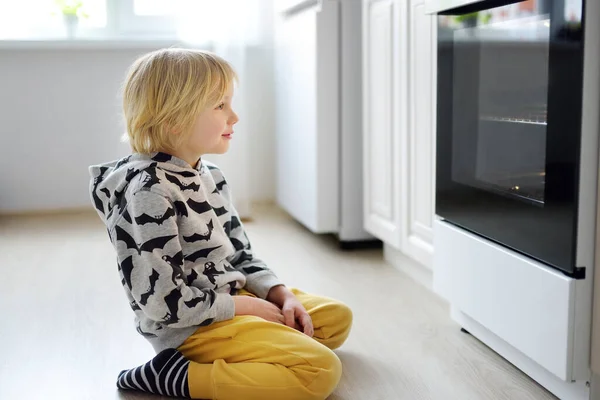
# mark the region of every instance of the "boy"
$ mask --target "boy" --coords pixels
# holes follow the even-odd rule
[[[238,117],[231,108],[235,72],[225,60],[208,52],[180,49],[164,49],[144,55],[131,66],[124,90],[124,113],[133,154],[119,161],[90,167],[92,200],[107,229],[116,252],[121,281],[135,317],[136,330],[152,344],[158,356],[139,367],[121,372],[117,384],[120,389],[135,389],[163,395],[207,399],[324,399],[334,390],[341,376],[341,362],[331,350],[342,345],[351,330],[352,314],[348,307],[336,301],[288,289],[262,261],[254,256],[250,243],[232,203],[230,189],[220,170],[200,157],[205,154],[227,152]]]

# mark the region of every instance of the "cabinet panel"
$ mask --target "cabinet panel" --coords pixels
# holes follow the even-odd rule
[[[312,231],[320,233],[336,232],[339,228],[339,203],[338,199],[339,177],[339,107],[338,103],[339,59],[338,39],[339,27],[339,3],[325,2],[322,7],[293,8],[277,13],[275,29],[276,60],[275,79],[277,146],[277,200],[279,205]]]
[[[394,121],[394,115],[397,104],[394,100],[395,67],[397,64],[395,58],[397,50],[395,44],[395,2],[391,0],[363,1],[363,61],[364,165],[364,197],[365,229],[382,240],[396,246],[400,246],[398,179],[397,159],[399,146]]]
[[[404,162],[402,166],[406,182],[406,195],[403,202],[405,221],[402,231],[402,248],[404,252],[430,268],[433,249],[433,231],[435,182],[434,163],[435,158],[436,80],[435,72],[436,54],[436,19],[426,14],[426,0],[411,0],[409,10],[409,100],[407,106],[409,110],[409,126],[406,138]]]
[[[370,173],[371,189],[368,194],[370,198],[371,210],[380,217],[391,220],[393,216],[393,199],[392,190],[393,184],[391,167],[393,157],[392,118],[392,78],[391,74],[392,60],[392,28],[391,1],[380,1],[372,6],[369,42],[370,55],[369,62],[369,73],[370,89],[368,96],[369,122],[369,129],[372,133],[370,143],[370,149],[371,168]]]

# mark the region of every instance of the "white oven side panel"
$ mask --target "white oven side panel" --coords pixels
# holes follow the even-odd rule
[[[445,222],[437,220],[434,227],[434,290],[458,309],[559,378],[566,381],[572,378],[573,331],[575,298],[575,280],[532,260],[480,238]]]
[[[577,295],[576,300],[577,308],[575,318],[575,349],[574,358],[583,361],[574,365],[574,375],[585,377],[590,375],[589,360],[591,352],[590,332],[592,324],[592,305],[594,273],[594,262],[596,243],[596,216],[598,205],[597,195],[598,185],[598,137],[600,130],[600,117],[598,111],[600,107],[600,41],[596,38],[600,37],[600,27],[597,22],[600,18],[600,1],[587,1],[586,6],[584,72],[581,149],[580,156],[580,174],[578,216],[577,249],[577,266],[586,268],[586,280],[577,282]]]

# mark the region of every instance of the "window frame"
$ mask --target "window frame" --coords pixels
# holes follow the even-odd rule
[[[113,25],[111,29],[115,35],[122,36],[145,36],[160,37],[167,36],[177,38],[177,20],[171,16],[144,16],[136,15],[134,11],[134,0],[107,0],[107,21],[110,21]]]

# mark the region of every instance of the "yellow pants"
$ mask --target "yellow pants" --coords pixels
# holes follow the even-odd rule
[[[190,361],[188,372],[188,385],[193,399],[246,400],[268,400],[272,399],[291,400],[322,400],[329,396],[337,385],[341,376],[341,362],[332,350],[342,345],[349,334],[352,322],[352,314],[349,308],[340,302],[327,298],[308,294],[292,289],[311,317],[315,328],[313,338],[287,326],[270,322],[255,316],[236,316],[231,320],[219,322],[206,327],[201,327],[177,349]],[[247,291],[241,295],[251,295]]]

